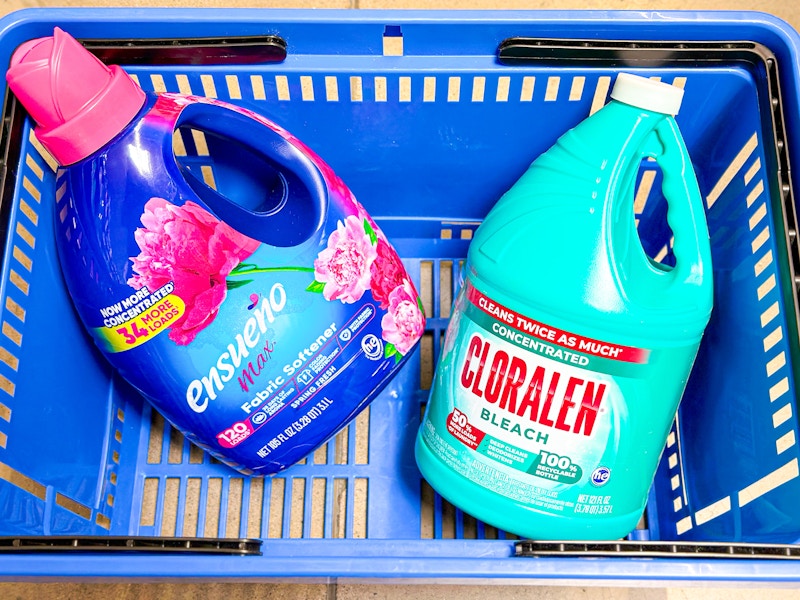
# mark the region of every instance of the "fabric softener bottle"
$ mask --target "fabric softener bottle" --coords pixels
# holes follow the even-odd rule
[[[65,280],[80,318],[110,363],[189,439],[232,466],[248,473],[271,474],[288,467],[320,446],[365,407],[400,368],[423,333],[424,319],[418,294],[393,247],[346,186],[316,154],[285,130],[251,111],[202,97],[145,93],[119,66],[105,66],[66,33],[56,28],[53,36],[28,42],[15,51],[7,77],[9,85],[36,122],[36,136],[62,167],[56,177],[56,241]],[[206,184],[199,166],[176,160],[172,136],[177,129],[203,132],[212,157],[220,157],[219,182],[233,165],[247,171],[232,193]]]
[[[642,515],[656,468],[713,306],[710,246],[702,201],[685,145],[675,122],[684,91],[676,87],[627,74],[617,76],[610,103],[561,137],[496,204],[476,233],[468,252],[465,282],[457,298],[424,419],[416,441],[416,459],[424,477],[447,500],[490,525],[533,539],[618,539],[632,532]],[[663,174],[662,190],[668,205],[667,222],[673,233],[674,268],[656,263],[645,253],[637,232],[633,204],[636,176],[642,159],[655,158]]]

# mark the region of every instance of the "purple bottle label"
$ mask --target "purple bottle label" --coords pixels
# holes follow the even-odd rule
[[[123,142],[106,149],[103,164],[107,170],[124,165],[130,174],[124,204],[105,201],[115,197],[113,178],[98,178],[109,187],[95,186],[90,197],[71,200],[72,184],[55,209],[73,214],[61,220],[62,264],[81,316],[106,356],[170,421],[200,445],[237,466],[271,473],[301,459],[352,418],[394,374],[423,334],[425,322],[420,298],[400,259],[382,232],[345,186],[319,158],[284,131],[266,123],[312,158],[327,185],[327,204],[321,228],[298,246],[279,247],[253,240],[216,216],[187,186],[177,185],[167,160],[161,178],[150,161],[149,185],[131,185],[148,179],[132,177]],[[131,133],[140,141],[172,129],[185,99],[163,95]],[[97,169],[98,159],[68,169],[63,175],[73,184],[85,169]]]

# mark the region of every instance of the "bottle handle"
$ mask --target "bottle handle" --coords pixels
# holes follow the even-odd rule
[[[283,185],[282,199],[267,211],[250,210],[206,184],[201,177],[186,165],[178,162],[178,167],[185,181],[216,216],[241,233],[256,240],[273,246],[286,247],[299,245],[321,231],[327,211],[328,193],[324,176],[302,144],[294,142],[290,134],[256,114],[233,106],[221,106],[212,102],[199,101],[184,106],[175,123],[175,129],[191,126],[207,134],[211,134],[246,147],[277,172]]]
[[[701,244],[700,235],[707,235],[706,217],[701,195],[685,144],[678,130],[675,120],[671,117],[661,120],[654,131],[660,143],[660,151],[654,157],[662,172],[662,191],[667,203],[667,223],[673,233],[673,253],[675,257],[675,266],[671,273],[672,280],[684,282],[700,281],[704,270],[710,263],[710,258],[707,254],[708,244]]]

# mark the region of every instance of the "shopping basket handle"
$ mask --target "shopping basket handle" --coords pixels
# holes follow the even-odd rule
[[[107,64],[163,66],[174,65],[229,65],[276,63],[284,61],[287,55],[287,45],[283,38],[274,35],[242,36],[166,39],[79,39],[85,48]]]

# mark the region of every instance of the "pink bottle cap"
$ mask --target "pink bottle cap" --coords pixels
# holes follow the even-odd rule
[[[55,27],[53,36],[31,40],[21,45],[13,54],[6,78],[10,88],[27,110],[36,123],[35,133],[42,144],[62,166],[73,164],[89,156],[109,142],[131,122],[146,101],[146,95],[130,77],[117,65],[108,67],[63,30]]]

